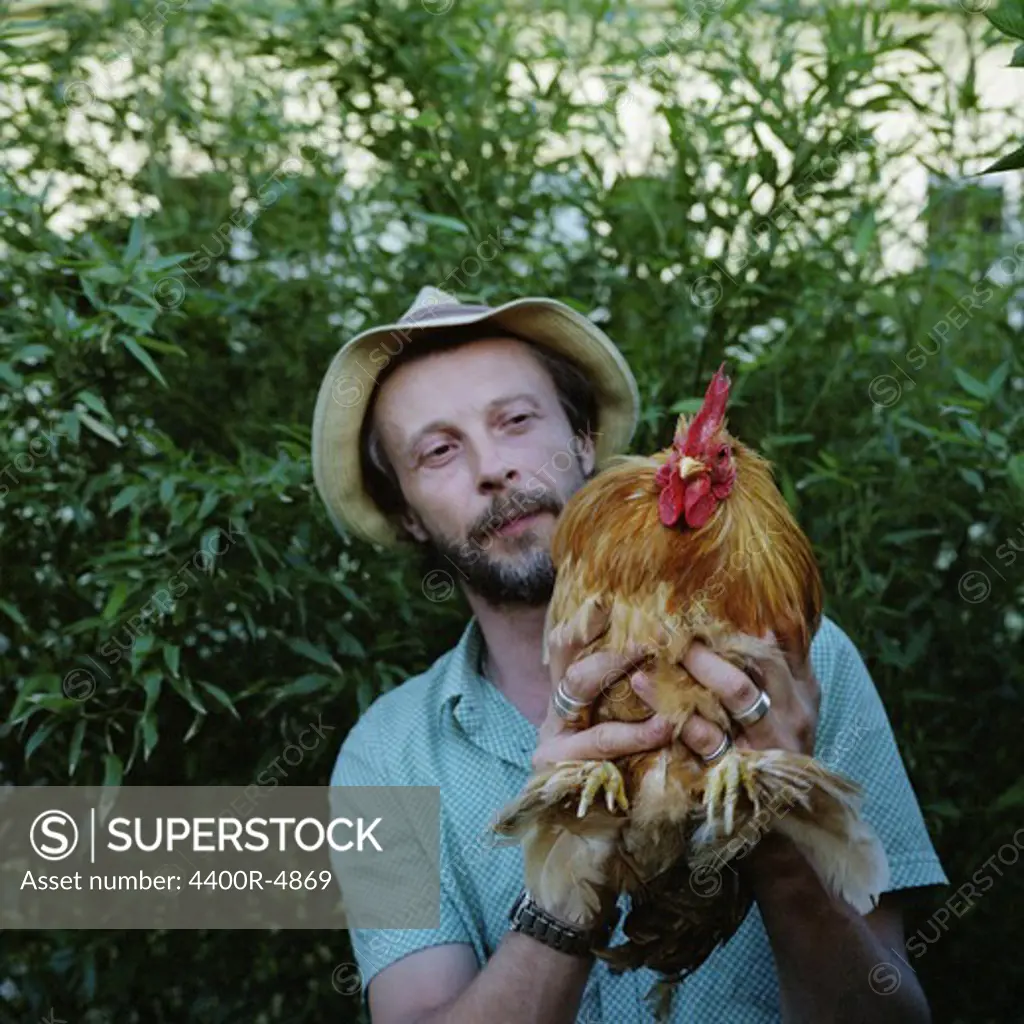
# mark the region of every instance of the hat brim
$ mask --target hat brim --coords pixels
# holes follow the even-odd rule
[[[315,483],[336,528],[383,546],[394,546],[402,538],[366,492],[360,456],[360,439],[363,422],[374,393],[378,377],[392,359],[426,330],[489,323],[573,359],[593,382],[597,406],[596,451],[598,462],[627,449],[639,416],[639,391],[627,362],[609,338],[587,318],[555,299],[521,298],[495,308],[482,307],[407,323],[398,323],[372,328],[350,340],[336,353],[322,381],[315,408],[312,433],[312,462]]]

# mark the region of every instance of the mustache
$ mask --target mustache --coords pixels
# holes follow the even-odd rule
[[[491,507],[474,522],[468,533],[470,539],[478,542],[486,540],[494,531],[519,518],[543,512],[548,512],[556,516],[563,510],[564,503],[555,492],[545,490],[539,493],[529,494],[523,491],[518,491],[492,503]]]

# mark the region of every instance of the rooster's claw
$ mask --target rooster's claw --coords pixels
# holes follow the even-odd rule
[[[578,819],[584,817],[600,789],[604,788],[606,808],[612,814],[617,806],[624,811],[628,811],[629,805],[621,771],[610,761],[598,762],[585,762],[583,769],[586,777],[579,803],[577,814]]]

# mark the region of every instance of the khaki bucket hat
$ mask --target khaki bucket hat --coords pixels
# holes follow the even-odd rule
[[[337,529],[387,547],[399,543],[400,536],[366,491],[360,456],[360,433],[380,375],[394,357],[428,330],[485,323],[506,330],[574,360],[593,382],[598,413],[595,442],[598,461],[626,450],[635,429],[639,410],[638,388],[628,364],[610,339],[591,321],[561,302],[547,298],[521,298],[497,307],[461,304],[458,299],[434,287],[425,287],[397,323],[371,328],[347,342],[334,356],[319,389],[312,428],[312,461],[315,484]]]

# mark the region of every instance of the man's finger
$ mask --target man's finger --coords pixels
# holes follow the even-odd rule
[[[672,738],[672,724],[657,715],[641,723],[605,722],[588,729],[566,734],[558,740],[557,760],[613,760],[619,757],[654,749],[664,745]]]
[[[596,652],[579,658],[569,665],[563,677],[564,688],[568,694],[578,700],[590,703],[625,675],[650,653],[646,649],[637,647],[624,654],[608,651]]]
[[[647,674],[642,670],[638,669],[630,674],[630,685],[637,697],[653,710],[657,710],[658,695],[657,690]]]
[[[589,599],[583,603],[571,620],[557,625],[550,630],[546,639],[547,660],[550,666],[552,679],[558,680],[563,677],[569,665],[586,646],[596,640],[607,627],[610,616],[610,610],[606,608],[596,599]]]
[[[773,701],[783,700],[791,693],[796,679],[804,678],[802,672],[791,657],[780,649],[776,649],[756,658],[751,667],[759,685],[765,690]]]
[[[684,658],[684,666],[697,681],[716,694],[729,712],[737,715],[754,705],[760,691],[748,675],[715,653],[702,643],[694,642]]]
[[[700,757],[705,758],[717,751],[721,744],[725,734],[718,726],[695,714],[688,718],[681,730],[680,737],[687,747]]]
[[[722,729],[699,715],[695,714],[688,718],[681,729],[679,738],[693,753],[703,758],[709,756],[718,750],[724,737]],[[634,690],[639,697],[652,708],[657,701],[657,691],[646,675],[640,670],[629,677]]]

